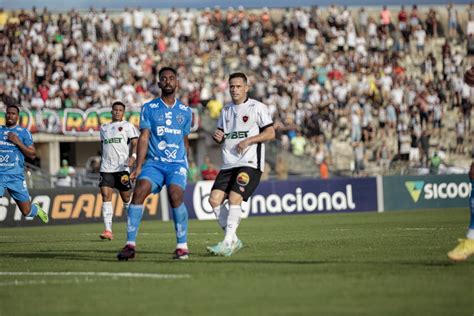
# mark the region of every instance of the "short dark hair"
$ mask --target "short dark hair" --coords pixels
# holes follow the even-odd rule
[[[123,106],[123,107],[125,111],[126,106],[125,105],[122,101],[115,101],[114,103],[113,101],[112,108],[113,110],[114,106],[118,105]]]
[[[172,71],[170,72],[174,73],[175,76],[177,76],[177,72],[174,68],[170,67],[166,66],[168,67],[164,67],[159,70],[159,78],[160,78],[163,72],[168,71]]]
[[[237,78],[242,78],[245,83],[247,84],[247,77],[244,73],[240,72],[234,72],[236,73],[232,73],[229,77],[229,83],[232,79]]]
[[[18,114],[20,113],[20,109],[19,106],[18,106],[14,104],[10,104],[6,106],[6,109],[11,108],[15,108],[17,110]]]

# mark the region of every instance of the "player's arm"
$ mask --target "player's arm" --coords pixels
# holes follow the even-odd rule
[[[36,151],[33,143],[29,146],[26,146],[20,139],[16,133],[9,132],[7,138],[14,144],[18,147],[24,156],[32,160],[35,159],[36,155]]]
[[[237,145],[237,152],[241,153],[244,152],[247,147],[254,144],[261,143],[275,139],[275,130],[272,124],[264,128],[262,132],[261,132],[257,135],[250,137],[249,137],[242,141]]]
[[[138,138],[134,138],[130,140],[130,146],[131,144],[130,151],[130,155],[128,163],[128,166],[131,167],[133,166],[137,159],[137,152]]]
[[[141,133],[138,139],[137,144],[137,152],[136,169],[133,173],[132,171],[131,177],[132,181],[136,179],[137,176],[141,173],[141,169],[145,160],[148,148],[149,139],[150,135],[150,130],[146,128],[141,130]]]
[[[224,142],[225,138],[225,135],[223,125],[223,115],[224,111],[222,111],[219,117],[217,124],[217,128],[213,135],[213,138],[215,142],[220,144],[220,143]]]

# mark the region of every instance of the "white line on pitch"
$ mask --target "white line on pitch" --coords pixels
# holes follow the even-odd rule
[[[86,278],[85,280],[80,280],[76,278],[77,279],[71,280],[47,280],[41,279],[43,280],[30,280],[24,281],[16,280],[5,282],[0,282],[0,286],[15,286],[34,285],[40,285],[61,284],[73,284],[86,283],[90,283],[96,281],[95,279],[90,279]]]
[[[143,273],[132,273],[126,272],[122,273],[100,272],[4,272],[0,271],[0,276],[87,276],[104,277],[121,278],[119,277],[128,278],[137,278],[160,279],[180,279],[191,278],[191,275],[187,274],[165,274]]]

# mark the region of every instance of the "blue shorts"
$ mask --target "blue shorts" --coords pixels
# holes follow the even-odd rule
[[[187,169],[186,165],[180,164],[164,164],[160,162],[148,161],[144,165],[140,174],[138,177],[138,180],[145,180],[149,181],[152,185],[152,193],[159,193],[161,190],[164,184],[169,187],[171,184],[178,185],[185,191],[187,180]]]
[[[12,198],[17,201],[23,202],[30,201],[30,198],[25,179],[24,179],[23,175],[0,175],[0,197],[4,196],[6,189]]]

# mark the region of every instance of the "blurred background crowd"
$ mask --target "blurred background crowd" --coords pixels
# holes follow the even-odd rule
[[[471,65],[470,57],[474,52],[474,6],[402,7],[396,8],[349,8],[332,5],[328,7],[248,10],[242,7],[222,9],[218,7],[203,10],[171,9],[165,12],[138,8],[125,8],[119,12],[92,8],[87,12],[72,11],[60,13],[38,8],[18,11],[0,11],[0,110],[11,101],[32,109],[51,109],[107,107],[116,99],[121,99],[130,107],[138,107],[160,94],[157,84],[157,72],[163,65],[177,67],[180,82],[179,97],[185,103],[201,111],[204,121],[215,122],[224,104],[230,101],[227,83],[228,74],[240,70],[248,74],[251,87],[250,95],[268,105],[275,122],[278,138],[273,150],[279,154],[269,167],[281,178],[300,165],[311,166],[321,177],[344,172],[356,175],[384,174],[414,170],[419,173],[461,172],[469,165],[473,142],[471,115],[473,92],[463,81],[463,74]],[[194,162],[196,180],[201,177],[202,163]]]

